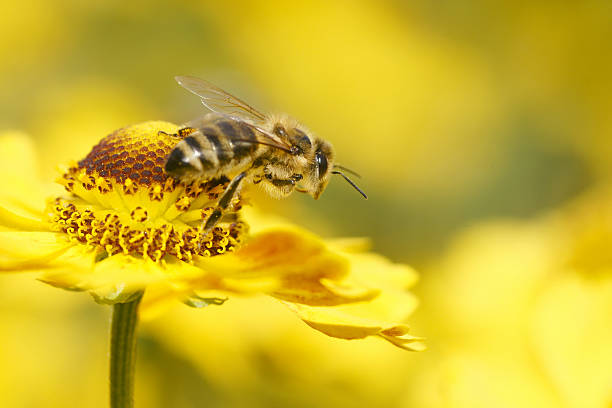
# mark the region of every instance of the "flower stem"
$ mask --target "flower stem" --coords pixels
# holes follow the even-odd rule
[[[138,319],[138,307],[144,293],[140,292],[132,301],[125,303],[117,303],[113,305],[111,329],[110,377],[110,404],[111,408],[133,408],[134,373],[135,369],[136,339],[135,333]]]

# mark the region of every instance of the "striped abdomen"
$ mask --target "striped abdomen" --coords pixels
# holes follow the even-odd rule
[[[258,144],[255,132],[250,126],[242,122],[233,121],[225,118],[215,118],[199,127],[192,133],[179,142],[168,157],[165,167],[166,172],[173,177],[180,178],[186,177],[193,178],[203,178],[212,177],[227,173],[234,169],[239,170],[251,162],[265,150],[265,146]]]

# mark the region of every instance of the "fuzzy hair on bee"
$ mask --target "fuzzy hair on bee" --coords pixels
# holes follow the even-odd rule
[[[241,100],[204,80],[194,77],[180,76],[175,79],[183,87],[198,96],[206,107],[212,112],[201,118],[185,125],[178,133],[182,138],[168,156],[165,165],[166,173],[181,181],[207,180],[227,176],[231,181],[219,200],[217,207],[207,221],[204,230],[209,232],[219,220],[233,198],[245,184],[260,185],[272,197],[283,198],[295,191],[308,194],[317,200],[325,189],[332,174],[339,174],[367,199],[365,194],[340,170],[351,171],[335,163],[334,149],[328,141],[316,137],[296,120],[285,114],[263,114]]]

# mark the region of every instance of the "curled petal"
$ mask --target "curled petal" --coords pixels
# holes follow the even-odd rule
[[[415,298],[410,293],[397,291],[395,292],[383,292],[375,299],[371,301],[349,304],[332,307],[315,307],[287,302],[283,302],[301,318],[309,326],[329,336],[346,339],[360,339],[371,336],[379,336],[399,347],[413,351],[419,351],[424,349],[421,338],[413,337],[408,334],[408,327],[402,323],[413,311],[417,303]]]
[[[396,346],[409,351],[424,351],[426,347],[423,342],[424,338],[412,336],[413,335],[408,334],[409,329],[408,326],[403,325],[399,325],[386,330],[382,330],[378,335]]]
[[[308,325],[330,336],[347,339],[357,339],[372,336],[378,336],[403,349],[414,351],[420,351],[424,349],[421,338],[414,337],[408,334],[408,327],[403,323],[417,306],[417,300],[411,293],[406,290],[416,282],[416,273],[410,268],[404,265],[392,263],[380,256],[373,254],[345,254],[349,260],[350,268],[349,278],[355,287],[363,287],[378,290],[378,296],[372,300],[329,307],[314,307],[283,302],[293,311]]]

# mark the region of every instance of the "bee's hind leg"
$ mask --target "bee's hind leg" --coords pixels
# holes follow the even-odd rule
[[[240,184],[245,177],[248,172],[242,172],[233,178],[219,200],[217,206],[206,222],[203,229],[203,233],[207,233],[210,232],[220,219],[222,217],[223,213],[228,207],[236,193]]]

